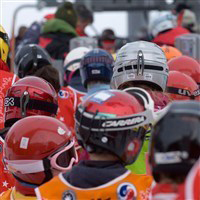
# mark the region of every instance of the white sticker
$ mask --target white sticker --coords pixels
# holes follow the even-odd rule
[[[102,72],[99,70],[95,69],[90,72],[93,74],[100,74]]]
[[[188,156],[187,152],[174,151],[172,152],[160,153],[156,153],[155,155],[155,159],[156,163],[161,164],[165,164],[178,163],[182,162],[182,159],[184,159],[188,157]]]
[[[144,79],[147,80],[152,80],[153,78],[152,74],[148,73],[145,73],[144,75]]]
[[[71,136],[71,132],[70,130],[67,134],[67,136]]]
[[[127,78],[130,79],[135,79],[135,74],[133,73],[131,73],[127,75]]]
[[[58,127],[58,131],[57,129],[58,134],[63,135],[67,132],[66,131],[60,127]]]
[[[106,101],[108,99],[112,96],[114,95],[104,92],[100,92],[93,97],[96,99],[98,99],[102,101]]]
[[[20,144],[20,148],[23,149],[27,149],[28,147],[29,138],[25,137],[22,137]]]
[[[131,142],[128,146],[127,148],[129,152],[130,150],[132,152],[134,150],[135,146],[133,142]]]

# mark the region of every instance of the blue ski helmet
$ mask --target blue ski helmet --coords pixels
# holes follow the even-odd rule
[[[80,67],[80,71],[82,82],[82,83],[86,89],[87,87],[88,82],[95,81],[101,81],[110,83],[111,78],[113,73],[113,68],[114,60],[111,54],[110,55],[107,51],[97,48],[90,51],[82,58]]]

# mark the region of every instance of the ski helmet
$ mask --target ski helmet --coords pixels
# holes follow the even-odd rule
[[[154,179],[158,182],[160,181],[160,173],[170,175],[171,178],[180,177],[186,176],[189,171],[199,157],[200,147],[200,107],[199,102],[193,101],[178,101],[172,103],[168,108],[166,112],[155,125],[151,134],[151,143],[150,147],[149,160]]]
[[[25,77],[29,71],[35,72],[38,69],[46,65],[52,64],[51,59],[46,50],[39,46],[35,44],[28,44],[21,48],[17,53],[15,59],[15,67],[14,69],[16,74],[21,78]]]
[[[142,83],[150,86],[157,89],[159,91],[164,91],[166,87],[168,74],[168,68],[166,58],[161,48],[157,45],[153,43],[144,41],[138,41],[136,42],[128,43],[121,48],[118,53],[117,56],[113,71],[113,76],[111,82],[111,87],[114,89],[120,89],[118,88],[124,89],[123,85],[131,82],[134,83]]]
[[[136,159],[141,149],[145,136],[148,126],[153,120],[153,116],[152,109],[148,106],[146,107],[148,101],[141,93],[134,91],[137,95],[133,97],[133,90],[131,94],[123,91],[113,90],[105,90],[96,93],[92,95],[80,104],[76,112],[75,118],[76,120],[76,131],[77,137],[82,146],[90,153],[96,152],[97,153],[101,153],[105,151],[110,153],[118,157],[121,162],[125,164],[129,164],[133,163]],[[139,97],[141,99],[136,99]]]
[[[101,81],[109,83],[111,79],[113,71],[113,65],[114,61],[112,55],[111,55],[107,52],[104,50],[96,48],[90,51],[82,58],[80,67],[80,71],[82,82],[85,88],[87,88],[87,86],[88,82],[93,81]]]

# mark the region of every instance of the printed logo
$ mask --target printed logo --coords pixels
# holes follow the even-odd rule
[[[7,97],[6,96],[4,105],[5,107],[10,106],[14,106],[14,98],[12,97]]]
[[[67,132],[65,130],[60,127],[58,127],[57,131],[59,135],[63,135]]]
[[[191,95],[190,91],[182,89],[178,89],[178,94],[185,96],[191,96]]]
[[[76,198],[75,194],[72,190],[69,190],[65,191],[62,195],[62,200],[76,200]]]
[[[131,119],[121,120],[113,120],[107,121],[102,124],[102,127],[107,127],[105,128],[114,127],[120,127],[125,126],[136,125],[145,121],[145,117],[143,116],[137,116],[139,117],[135,117]]]
[[[69,92],[64,90],[60,90],[58,93],[58,96],[63,99],[65,99],[69,98]]]
[[[144,75],[144,79],[147,80],[152,80],[153,78],[152,74],[148,73],[145,73]]]
[[[136,200],[137,196],[137,191],[134,185],[130,183],[126,182],[121,184],[120,184],[117,189],[118,199],[119,200]]]
[[[135,74],[133,73],[131,73],[127,75],[127,78],[130,79],[135,79]]]
[[[200,89],[196,89],[198,90],[195,90],[193,95],[196,96],[194,97],[200,96]]]

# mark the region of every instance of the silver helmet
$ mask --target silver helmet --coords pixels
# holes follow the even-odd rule
[[[128,43],[121,48],[118,53],[116,59],[113,70],[113,76],[111,82],[111,87],[114,89],[118,89],[122,84],[130,82],[137,82],[141,84],[151,85],[160,91],[164,91],[166,87],[168,75],[168,71],[167,61],[164,53],[161,48],[157,45],[153,43],[144,41],[138,41],[136,42]]]

